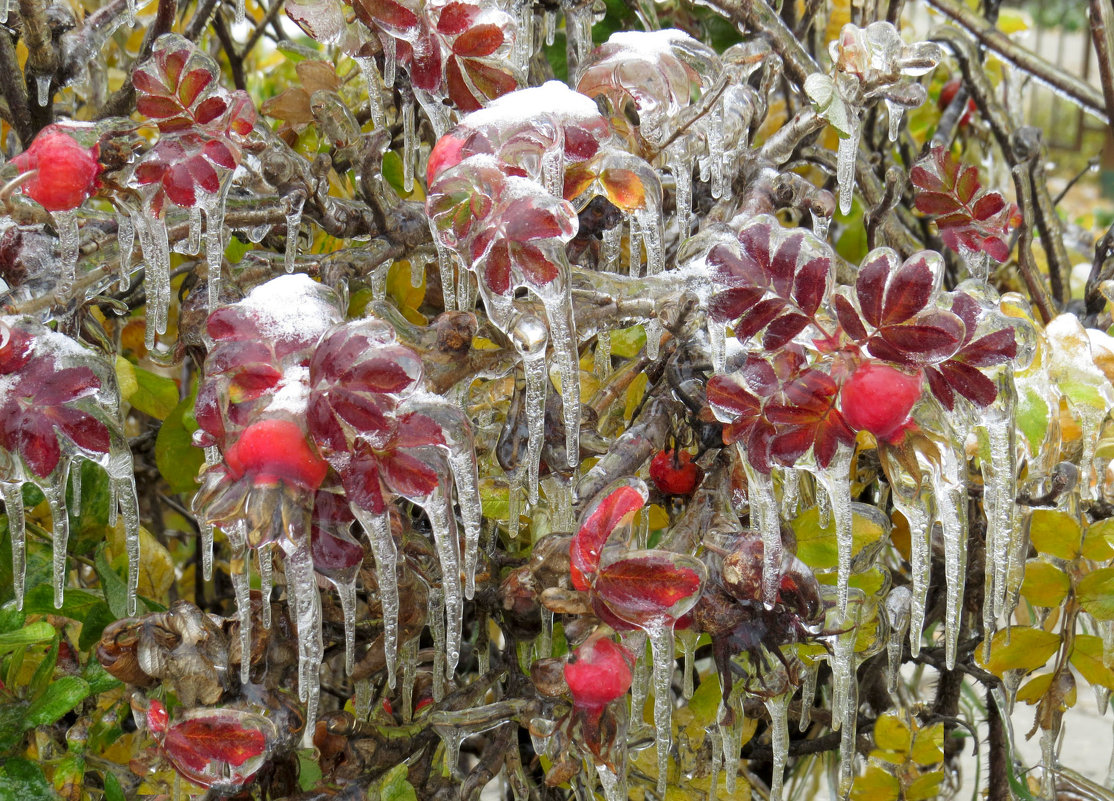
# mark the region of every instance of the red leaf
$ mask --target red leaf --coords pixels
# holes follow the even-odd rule
[[[850,338],[856,341],[861,341],[867,338],[867,332],[860,319],[858,313],[848,299],[840,293],[833,298],[833,305],[840,325]]]
[[[857,277],[855,288],[862,316],[872,327],[879,327],[882,322],[882,311],[885,287],[892,266],[896,266],[896,255],[886,251],[873,251],[861,267]]]
[[[915,207],[923,213],[933,215],[949,215],[960,211],[964,208],[961,203],[951,195],[937,192],[924,192],[917,195],[915,199]]]
[[[727,375],[718,374],[711,377],[707,384],[707,399],[709,404],[736,415],[753,416],[757,415],[761,407],[759,400],[748,391],[741,376],[737,373]]]
[[[1003,210],[1006,206],[1004,198],[996,192],[985,194],[976,201],[972,208],[973,217],[977,220],[986,220]]]
[[[169,758],[176,763],[195,771],[203,771],[213,762],[222,762],[237,768],[248,760],[263,754],[266,747],[265,737],[261,731],[215,717],[210,718],[196,717],[173,724],[168,730],[163,746]]]
[[[517,264],[530,285],[540,288],[551,283],[559,276],[559,266],[540,249],[532,245],[514,245],[512,251],[512,258]]]
[[[228,102],[223,96],[215,95],[208,98],[199,105],[194,111],[194,117],[196,122],[200,125],[206,125],[224,114],[228,107]]]
[[[950,359],[939,366],[941,373],[954,390],[977,405],[984,407],[989,406],[997,396],[997,388],[994,382],[989,379],[975,368],[961,362]]]
[[[752,337],[764,328],[776,318],[786,306],[786,302],[779,298],[769,298],[758,303],[740,318],[735,327],[735,337],[742,342]]]
[[[892,276],[886,291],[882,319],[883,323],[890,325],[904,322],[922,310],[931,298],[934,287],[934,276],[924,255],[907,260]]]
[[[956,196],[960,203],[969,205],[980,187],[977,168],[972,166],[964,169],[955,185]]]
[[[933,192],[946,190],[945,183],[935,173],[930,171],[919,163],[913,167],[910,173],[910,180],[913,185],[923,190]]]
[[[340,473],[344,489],[351,503],[377,514],[381,514],[387,509],[380,477],[379,464],[366,448],[361,448]]]
[[[709,314],[713,320],[723,323],[730,322],[738,318],[753,306],[765,293],[765,289],[761,287],[738,287],[727,289],[715,295],[709,305]]]
[[[342,387],[334,387],[329,392],[329,400],[335,413],[359,432],[367,434],[386,432],[390,425],[387,417],[391,405],[388,401],[377,396],[351,391]]]
[[[813,445],[815,430],[813,426],[795,426],[787,429],[777,435],[771,440],[770,447],[771,457],[781,465],[794,465]]]
[[[941,372],[935,368],[926,368],[925,375],[928,380],[930,389],[934,395],[946,409],[950,411],[954,409],[955,393],[951,386]]]
[[[771,262],[769,271],[774,291],[783,298],[789,297],[804,236],[800,234],[790,234],[779,246]]]
[[[617,616],[637,625],[643,625],[662,620],[670,626],[697,601],[703,582],[702,565],[691,557],[663,551],[644,551],[633,553],[600,569],[594,587],[596,592]]]
[[[1017,353],[1017,345],[1014,331],[1012,327],[1006,327],[982,337],[964,347],[959,355],[964,363],[978,367],[988,367],[1004,363],[1014,358]]]
[[[504,34],[498,26],[493,24],[482,24],[471,28],[457,37],[452,46],[453,53],[459,56],[474,58],[488,56],[495,52],[504,43]]]
[[[890,345],[912,356],[921,356],[928,361],[936,361],[954,352],[961,340],[960,328],[931,325],[908,324],[899,326],[888,326],[880,329],[880,335]]]
[[[614,489],[607,490],[599,500],[590,506],[570,544],[571,578],[575,588],[582,591],[589,589],[590,579],[597,571],[603,547],[615,530],[629,523],[635,514],[645,505],[649,493],[644,483],[636,478],[620,482]]]
[[[384,393],[400,393],[411,388],[421,377],[421,363],[409,349],[398,347],[380,347],[375,354],[360,359],[354,366],[343,373],[341,379],[347,389],[379,394]]]
[[[40,479],[49,476],[57,466],[61,453],[56,433],[50,421],[43,416],[25,412],[12,438],[16,447],[32,470]]]
[[[138,112],[149,119],[158,120],[170,118],[180,115],[183,111],[182,105],[173,97],[153,95],[143,95],[136,100],[136,108]]]
[[[400,495],[412,500],[426,497],[436,489],[440,483],[436,471],[413,456],[396,449],[381,456],[379,460],[383,480],[390,489]]]
[[[763,338],[763,348],[769,351],[779,349],[794,339],[809,323],[809,318],[796,313],[789,313],[778,318],[769,325]]]
[[[480,9],[474,5],[462,2],[451,2],[442,9],[437,25],[438,32],[447,35],[459,35],[468,29],[479,13]]]
[[[433,418],[417,413],[407,413],[399,418],[396,442],[397,447],[409,448],[433,445],[446,446],[443,429]]]
[[[90,414],[79,410],[63,406],[43,408],[43,414],[54,421],[58,428],[76,444],[83,449],[98,453],[107,453],[110,448],[110,436],[107,426]]]
[[[206,69],[193,69],[181,81],[178,88],[178,97],[186,108],[190,107],[213,80],[214,75]]]
[[[830,270],[830,258],[815,258],[808,262],[798,271],[793,291],[793,300],[805,314],[812,315],[816,312],[826,292]]]

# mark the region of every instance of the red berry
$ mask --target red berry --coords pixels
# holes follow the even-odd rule
[[[852,429],[868,431],[881,439],[889,439],[901,429],[921,392],[921,373],[911,375],[888,365],[866,362],[859,366],[843,386],[841,392],[841,409],[846,422]]]
[[[440,138],[431,151],[427,164],[427,186],[432,185],[440,173],[459,163],[462,159],[462,151],[465,140],[450,133]]]
[[[938,100],[938,108],[942,111],[948,107],[958,92],[962,84],[961,79],[957,77],[948,82],[941,90]],[[967,127],[977,109],[973,100],[968,99],[966,107],[959,121],[958,126],[960,129]]]
[[[564,667],[564,675],[576,706],[588,709],[598,709],[625,694],[631,686],[634,657],[628,649],[604,637],[590,639],[577,648]]]
[[[692,462],[692,455],[685,451],[664,450],[653,456],[650,467],[650,477],[659,491],[666,495],[675,495],[688,496],[692,494],[703,478],[703,472],[699,465]]]
[[[317,489],[324,479],[329,465],[307,444],[305,432],[293,422],[279,419],[268,419],[252,424],[224,454],[230,473],[237,479],[249,473],[256,485],[266,485],[284,482],[308,489]]]
[[[12,159],[12,163],[23,172],[37,170],[37,174],[22,183],[23,192],[49,211],[72,210],[81,205],[94,191],[101,166],[97,159],[96,148],[86,149],[56,127],[52,126],[41,131],[27,150]]]

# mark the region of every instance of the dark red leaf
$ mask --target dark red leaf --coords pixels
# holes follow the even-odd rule
[[[532,245],[513,245],[512,258],[516,262],[530,285],[539,288],[547,286],[559,276],[559,266],[553,261],[540,249]]]
[[[783,298],[789,298],[792,287],[802,243],[804,239],[804,235],[798,233],[787,236],[777,249],[771,262],[769,271],[774,291]]]
[[[763,348],[767,350],[776,350],[791,342],[809,323],[809,319],[801,314],[791,313],[777,318],[769,325],[763,338]]]
[[[438,19],[437,28],[438,32],[450,36],[459,35],[468,29],[478,15],[480,10],[478,6],[462,2],[451,2],[443,8]]]
[[[416,87],[432,92],[439,89],[442,81],[442,59],[441,44],[432,33],[426,30],[419,37],[412,49],[412,56],[410,66],[411,80]]]
[[[107,453],[110,448],[110,435],[106,425],[90,414],[70,407],[60,406],[43,409],[44,415],[53,420],[61,431],[83,449],[97,453]]]
[[[961,340],[961,326],[949,327],[930,325],[907,324],[909,325],[887,326],[880,329],[879,333],[884,340],[892,346],[912,356],[921,356],[927,361],[935,361],[954,353]]]
[[[774,436],[770,444],[770,453],[773,460],[782,465],[792,466],[813,446],[815,427],[803,425],[789,428]]]
[[[896,262],[896,255],[886,251],[874,251],[860,267],[855,286],[858,303],[863,319],[872,326],[876,328],[882,324],[882,314],[884,295],[887,280],[891,270],[891,262]]]
[[[396,449],[383,455],[379,458],[382,480],[392,491],[409,499],[414,500],[426,497],[438,487],[440,482],[436,471],[415,457]]]
[[[985,194],[974,203],[972,210],[974,219],[982,221],[988,219],[1005,208],[1006,204],[1004,198],[996,192],[993,192]]]
[[[136,110],[141,114],[149,119],[158,120],[176,117],[183,112],[183,107],[175,98],[157,95],[141,95],[136,102]]]
[[[421,363],[408,349],[399,347],[382,347],[373,355],[366,355],[343,373],[341,379],[347,389],[373,393],[400,393],[411,388],[421,378]]]
[[[344,432],[334,415],[326,393],[314,391],[310,396],[307,411],[307,426],[310,434],[319,449],[326,454],[347,452],[348,444]]]
[[[202,102],[194,111],[194,117],[196,122],[200,125],[207,125],[224,114],[228,107],[228,101],[223,97],[219,95],[213,95]]]
[[[925,374],[929,384],[930,389],[939,402],[949,411],[953,410],[955,400],[954,391],[948,381],[938,369],[931,367],[925,370]]]
[[[961,362],[950,360],[939,366],[941,373],[954,390],[977,405],[984,407],[989,406],[997,396],[997,388],[994,382],[981,373],[975,368]]]
[[[554,209],[536,206],[531,199],[524,199],[508,206],[503,215],[505,223],[505,234],[509,239],[520,242],[525,242],[536,239],[549,239],[562,236],[568,232],[569,221],[559,219]]]
[[[840,326],[852,340],[861,341],[866,339],[867,333],[857,312],[849,300],[841,294],[836,294],[833,300],[833,304]]]
[[[417,26],[419,21],[415,13],[408,8],[391,0],[358,0],[376,22],[381,22],[402,32]]]
[[[772,232],[769,221],[746,225],[738,236],[744,255],[744,260],[748,255],[751,260],[761,268],[764,273],[769,267],[771,258],[770,249]]]
[[[344,469],[339,471],[345,491],[350,502],[361,508],[381,515],[387,509],[380,478],[380,473],[377,461],[365,448],[361,450],[346,464]]]
[[[831,266],[830,259],[822,257],[809,260],[797,273],[792,298],[805,315],[814,315],[826,292]]]
[[[11,450],[18,449],[34,473],[41,478],[49,476],[57,466],[60,458],[60,448],[55,430],[48,419],[37,414],[24,413],[12,438],[16,447]]]
[[[354,392],[342,387],[334,387],[329,392],[329,400],[335,413],[360,433],[375,433],[387,431],[390,425],[387,414],[391,409],[383,407],[390,406],[385,400],[377,396]]]
[[[962,204],[951,195],[938,192],[924,192],[917,195],[915,199],[915,207],[923,213],[933,215],[945,215],[957,213],[964,209]]]
[[[477,89],[482,97],[475,100],[478,102],[498,98],[516,89],[517,83],[513,75],[507,68],[474,59],[463,59],[451,58],[449,64],[449,72],[452,72],[459,62],[459,69],[467,73],[473,86]],[[458,94],[454,93],[449,96],[458,103]],[[469,89],[468,96],[473,96]]]
[[[482,24],[471,28],[457,37],[452,46],[453,53],[459,56],[474,58],[489,56],[502,46],[504,39],[503,31],[496,25],[492,24]]]
[[[764,328],[777,317],[786,306],[786,302],[779,298],[767,298],[754,306],[739,319],[735,328],[735,337],[742,342],[752,337]]]
[[[433,445],[445,446],[446,443],[441,425],[427,415],[412,412],[399,417],[396,441],[396,447],[409,448]]]
[[[595,590],[613,612],[622,619],[637,624],[664,618],[668,626],[675,622],[674,611],[699,593],[702,586],[702,577],[698,570],[687,565],[693,558],[665,552],[645,551],[612,563],[601,569],[594,586]]]
[[[718,374],[711,377],[707,384],[707,399],[709,404],[724,410],[728,413],[750,417],[757,415],[761,407],[760,401],[749,392],[742,379],[738,374]]]
[[[922,255],[913,257],[906,261],[891,277],[886,291],[882,317],[882,323],[889,325],[905,322],[923,309],[931,298],[935,284],[933,274],[925,257]]]
[[[964,347],[959,355],[964,363],[977,367],[988,367],[1005,363],[1013,359],[1017,354],[1017,345],[1014,331],[1012,327],[1007,327],[982,337]]]
[[[913,185],[925,191],[934,192],[946,190],[946,186],[939,176],[919,163],[913,167],[910,173],[910,180]]]
[[[162,185],[167,195],[174,203],[183,208],[190,208],[196,203],[196,195],[194,189],[194,179],[188,165],[183,162],[172,166],[163,177]]]
[[[738,287],[727,289],[715,295],[709,305],[709,314],[713,320],[722,323],[734,321],[754,305],[765,293],[765,289],[761,287]]]

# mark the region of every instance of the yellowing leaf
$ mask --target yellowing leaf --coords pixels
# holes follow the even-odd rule
[[[169,589],[174,580],[174,563],[172,557],[165,547],[146,528],[140,527],[140,564],[138,580],[138,594],[162,604],[166,603]],[[126,552],[123,521],[119,521],[115,527],[107,530],[114,559],[123,559]]]
[[[1069,660],[1083,678],[1091,684],[1105,687],[1114,691],[1114,670],[1105,666],[1103,662],[1103,645],[1100,636],[1077,634],[1074,640],[1074,647]]]
[[[1038,559],[1030,559],[1026,565],[1025,574],[1020,593],[1034,606],[1050,608],[1059,606],[1070,589],[1070,580],[1063,570],[1048,562]]]
[[[936,765],[944,760],[943,746],[944,728],[943,723],[936,723],[921,729],[915,733],[912,747],[910,751],[910,757],[914,763],[923,766]]]
[[[838,560],[834,520],[830,520],[825,528],[820,526],[818,508],[814,506],[799,515],[794,523],[798,547],[797,556],[812,568],[821,570],[835,568]],[[881,541],[886,533],[886,524],[872,507],[857,503],[853,507],[853,554],[857,554],[868,546]]]
[[[1046,509],[1038,509],[1033,511],[1030,521],[1030,539],[1033,546],[1039,552],[1067,560],[1075,559],[1080,553],[1082,534],[1078,518],[1061,511]]]
[[[1076,586],[1075,595],[1082,608],[1096,619],[1101,621],[1114,620],[1114,567],[1107,567],[1093,571],[1082,578]]]
[[[1043,666],[1059,647],[1061,637],[1054,633],[1022,626],[1015,626],[997,632],[992,639],[990,660],[982,662],[982,645],[976,648],[977,660],[984,668],[1000,677],[1008,670],[1018,669],[1028,672]]]
[[[1047,674],[1043,674],[1032,679],[1019,689],[1017,699],[1034,706],[1047,693],[1052,679],[1052,673]]]
[[[1085,558],[1097,561],[1107,561],[1114,556],[1114,518],[1108,518],[1089,526],[1085,534],[1082,549],[1082,554]]]
[[[897,801],[901,795],[900,783],[896,777],[876,766],[870,765],[862,776],[855,778],[849,798],[853,801]]]
[[[418,325],[423,325],[427,324],[427,318],[418,311],[424,299],[426,290],[425,271],[421,270],[417,287],[411,284],[413,276],[410,261],[403,260],[394,263],[389,269],[387,279],[387,294],[408,321]]]
[[[896,713],[887,713],[877,719],[874,729],[874,740],[877,750],[872,753],[872,757],[895,764],[902,764],[906,761],[907,753],[912,742],[912,733],[908,725]]]
[[[911,783],[905,793],[905,801],[924,801],[938,797],[941,785],[944,779],[944,771],[933,771],[933,772],[921,775]]]

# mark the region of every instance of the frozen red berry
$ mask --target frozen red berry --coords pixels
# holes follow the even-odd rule
[[[283,482],[307,489],[317,489],[324,479],[328,469],[327,463],[311,448],[302,429],[293,422],[279,419],[267,419],[250,425],[225,453],[225,462],[234,478],[250,475],[256,485],[273,484]]]
[[[703,478],[703,470],[692,461],[692,455],[686,451],[665,450],[659,452],[653,457],[650,467],[650,477],[659,491],[666,495],[679,496],[688,496],[692,494]]]
[[[852,429],[868,431],[882,439],[889,439],[903,427],[914,404],[921,395],[921,374],[909,374],[889,365],[867,362],[859,366],[843,386],[841,392],[841,407],[845,421]]]
[[[962,80],[957,77],[948,82],[942,87],[937,104],[940,111],[944,111],[950,104],[962,86]],[[962,129],[968,126],[977,110],[974,100],[968,99],[965,109],[958,123],[958,127]]]
[[[94,191],[101,168],[97,158],[97,148],[85,148],[54,125],[41,131],[27,150],[11,160],[21,172],[38,171],[22,184],[22,191],[49,211],[72,210],[81,205]]]
[[[564,668],[565,678],[573,698],[574,705],[587,709],[599,709],[625,694],[631,686],[634,657],[628,649],[605,637],[593,637],[586,641],[573,652]]]

